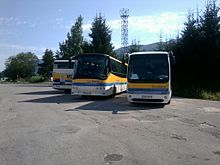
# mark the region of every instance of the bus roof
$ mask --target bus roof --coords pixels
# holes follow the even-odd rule
[[[148,51],[144,52],[135,52],[128,55],[130,56],[133,55],[131,56],[136,55],[140,55],[153,54],[167,54],[167,55],[170,53],[163,51]]]
[[[101,53],[83,53],[85,54],[81,54],[77,56],[91,55],[96,55],[105,56],[110,58],[121,63],[121,61],[107,54]]]

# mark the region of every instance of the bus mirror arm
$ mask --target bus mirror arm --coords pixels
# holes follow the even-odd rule
[[[170,59],[171,63],[171,65],[174,65],[176,62],[175,56],[174,56],[172,51],[170,51],[169,54]]]

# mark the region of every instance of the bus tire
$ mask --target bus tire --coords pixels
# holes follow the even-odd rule
[[[165,105],[169,105],[171,102],[171,100],[169,100],[167,104],[166,102]]]
[[[64,93],[66,94],[70,94],[71,92],[71,90],[69,89],[64,89]]]

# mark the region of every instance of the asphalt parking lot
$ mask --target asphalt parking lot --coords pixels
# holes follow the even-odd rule
[[[220,102],[180,98],[176,97],[172,98],[171,104],[164,107],[157,105],[140,104],[135,105],[128,103],[126,99],[126,93],[118,95],[114,98],[80,97],[52,89],[50,85],[46,84],[0,84],[0,165],[66,165],[101,165],[105,164],[146,165],[176,165],[197,164],[218,165],[220,161]]]

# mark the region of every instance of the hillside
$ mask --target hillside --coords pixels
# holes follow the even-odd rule
[[[144,45],[140,45],[140,51],[153,51],[157,49],[158,47],[158,43],[151,43],[153,44]],[[121,56],[121,48],[119,48],[115,50],[115,52],[118,58],[122,57]],[[129,48],[131,46],[128,46],[128,50]]]

